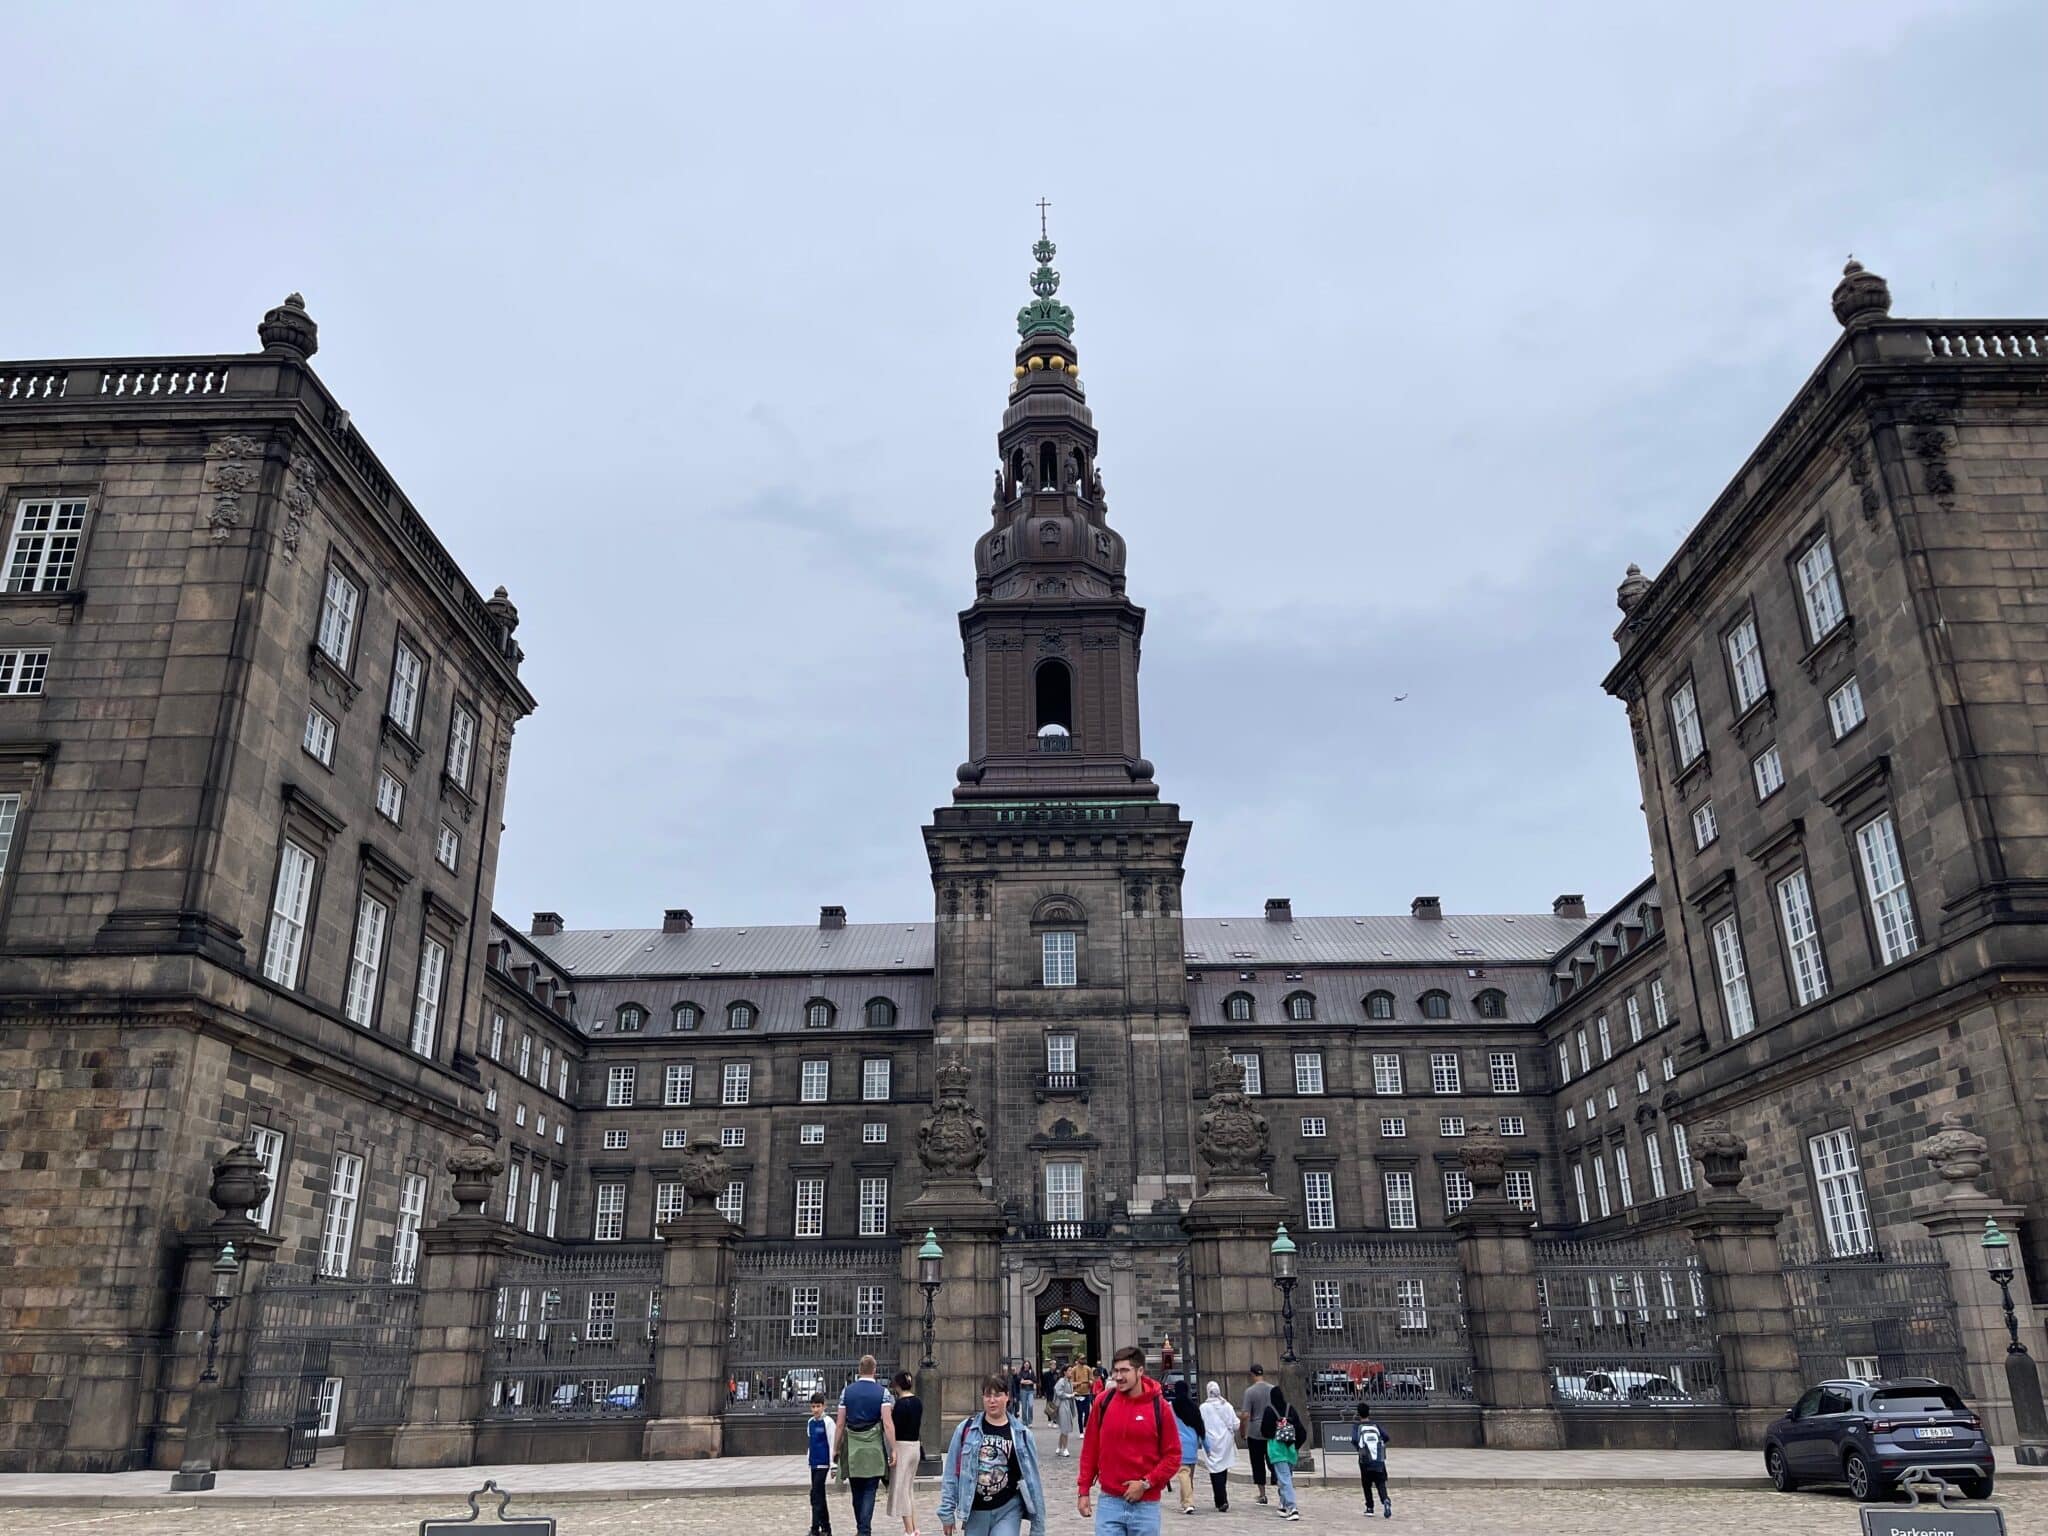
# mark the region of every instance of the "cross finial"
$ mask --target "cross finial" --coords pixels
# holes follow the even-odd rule
[[[1047,225],[1047,211],[1050,205],[1048,200],[1041,198],[1037,204],[1041,212],[1041,239],[1048,238]]]

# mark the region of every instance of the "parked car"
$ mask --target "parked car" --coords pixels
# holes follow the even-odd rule
[[[1680,1382],[1671,1376],[1648,1371],[1615,1369],[1589,1371],[1582,1376],[1557,1376],[1556,1383],[1557,1396],[1568,1401],[1597,1404],[1618,1404],[1626,1402],[1680,1402],[1689,1400],[1691,1395]]]
[[[1995,1455],[1980,1421],[1954,1389],[1930,1378],[1899,1378],[1884,1380],[1828,1380],[1810,1388],[1766,1433],[1764,1455],[1774,1487],[1784,1493],[1807,1483],[1846,1483],[1859,1503],[1886,1499],[1907,1469],[1919,1467],[1958,1484],[1967,1498],[1989,1498],[1995,1482]]]
[[[1324,1369],[1315,1372],[1311,1385],[1312,1394],[1325,1397],[1348,1397],[1355,1393],[1356,1388],[1350,1375],[1342,1370]]]

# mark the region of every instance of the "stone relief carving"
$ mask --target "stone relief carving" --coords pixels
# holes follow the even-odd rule
[[[1214,1177],[1239,1179],[1261,1175],[1268,1146],[1269,1132],[1268,1120],[1253,1107],[1251,1098],[1244,1092],[1243,1068],[1225,1052],[1213,1056],[1208,1071],[1209,1107],[1200,1117],[1195,1138],[1197,1149]]]
[[[253,489],[259,480],[265,445],[260,439],[236,433],[209,445],[208,456],[219,461],[214,468],[214,501],[207,518],[214,542],[226,543],[241,520],[241,501],[243,494]]]
[[[1132,880],[1128,887],[1128,909],[1134,915],[1142,915],[1146,912],[1147,898],[1146,884],[1141,880]]]
[[[1907,435],[1907,445],[1922,462],[1923,488],[1939,500],[1945,509],[1952,510],[1952,498],[1957,484],[1948,463],[1949,440],[1947,434],[1948,418],[1944,410],[1934,402],[1922,400],[1913,405],[1907,414],[1911,427]]]
[[[1860,508],[1867,522],[1874,519],[1881,505],[1881,497],[1872,472],[1869,434],[1863,427],[1852,427],[1844,435],[1840,443],[1852,481],[1858,487]]]
[[[291,456],[282,495],[286,516],[280,535],[284,558],[289,562],[296,562],[304,525],[312,516],[315,498],[322,479],[322,471],[317,460],[302,451]]]
[[[689,1199],[690,1206],[699,1210],[712,1207],[724,1191],[728,1182],[728,1171],[722,1148],[709,1142],[691,1145],[677,1155],[674,1162]]]
[[[935,1105],[917,1132],[917,1153],[928,1178],[972,1178],[984,1159],[988,1132],[985,1124],[973,1110],[966,1096],[972,1074],[957,1056],[942,1062],[935,1071]]]
[[[1065,653],[1067,648],[1065,637],[1060,630],[1047,630],[1039,636],[1038,649],[1041,654],[1050,655],[1060,655]]]

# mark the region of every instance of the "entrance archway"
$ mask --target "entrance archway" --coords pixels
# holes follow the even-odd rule
[[[1040,1373],[1050,1373],[1065,1369],[1078,1360],[1093,1365],[1100,1357],[1099,1299],[1083,1280],[1072,1276],[1055,1278],[1034,1298],[1035,1314],[1034,1343]]]

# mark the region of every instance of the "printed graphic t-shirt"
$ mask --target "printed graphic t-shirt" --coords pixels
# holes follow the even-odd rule
[[[1012,1426],[1008,1423],[998,1426],[990,1424],[984,1419],[975,1473],[973,1509],[983,1511],[999,1508],[1018,1496]]]

